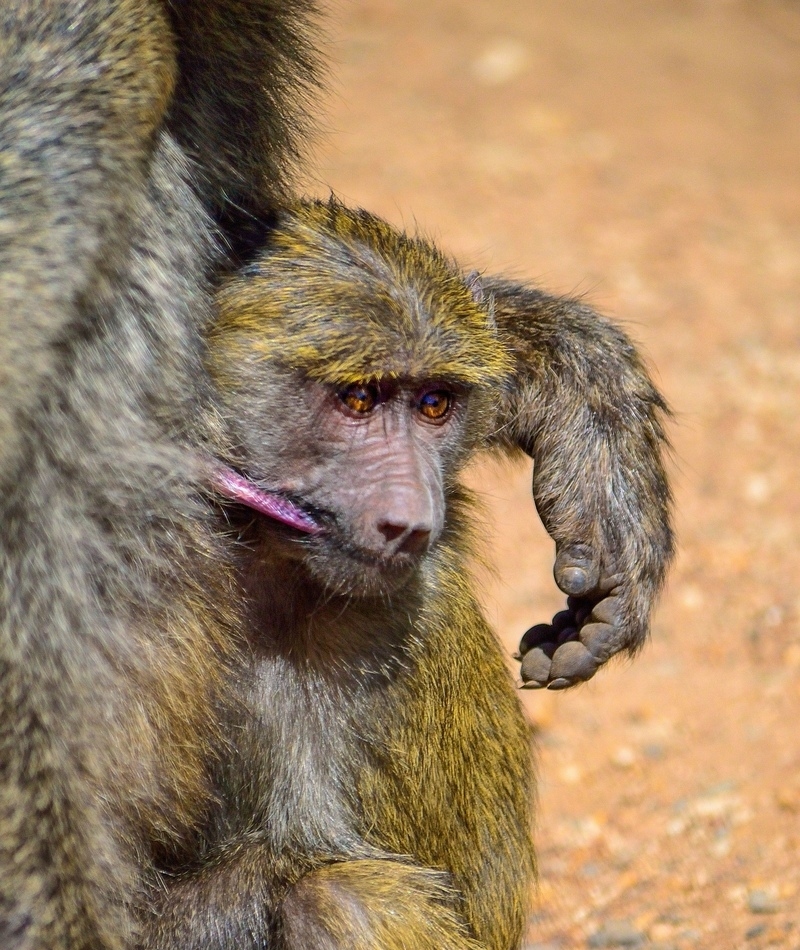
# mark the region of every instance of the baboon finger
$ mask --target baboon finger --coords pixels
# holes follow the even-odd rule
[[[616,595],[606,597],[595,604],[591,611],[589,620],[590,622],[606,624],[612,626],[619,626],[621,619],[623,607],[620,596]]]
[[[547,686],[550,676],[551,658],[557,646],[553,643],[548,643],[531,649],[523,658],[521,668],[522,688],[537,689]]]
[[[574,627],[577,619],[577,613],[569,609],[565,609],[555,614],[551,621],[551,626],[555,632],[559,632],[568,627]]]
[[[554,690],[564,689],[577,683],[585,681],[591,678],[599,667],[599,663],[584,645],[579,640],[571,640],[558,647],[553,655],[550,667],[550,680],[547,684],[548,688]]]
[[[533,626],[526,631],[521,639],[518,652],[515,656],[516,659],[520,659],[526,655],[529,651],[545,643],[554,641],[556,635],[552,624],[542,623]]]
[[[596,589],[600,578],[600,563],[596,553],[591,545],[578,542],[558,543],[556,559],[554,566],[554,577],[557,585],[564,593],[574,596],[585,596]]]
[[[618,651],[618,644],[619,632],[618,628],[610,624],[592,622],[587,624],[580,630],[579,639],[599,665],[603,663]]]
[[[551,622],[534,625],[523,635],[516,658],[523,660],[522,673],[523,687],[563,689],[591,678],[602,664],[626,646],[626,623],[625,600],[617,575],[599,581],[596,589],[615,590],[614,594],[595,602],[589,597],[569,596],[567,608],[555,614]]]

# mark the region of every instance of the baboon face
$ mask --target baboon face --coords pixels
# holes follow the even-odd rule
[[[439,539],[446,519],[448,476],[462,453],[470,390],[465,385],[442,379],[376,379],[338,385],[326,384],[261,365],[237,412],[243,462],[238,473],[226,467],[219,470],[216,483],[223,493],[261,513],[258,534],[266,539],[270,554],[303,561],[312,577],[331,591],[363,596],[390,592],[405,583]]]
[[[429,243],[406,235],[365,212],[351,211],[334,202],[303,205],[279,218],[259,258],[223,284],[217,296],[218,317],[209,334],[209,368],[218,388],[231,444],[230,465],[218,471],[217,489],[267,516],[262,529],[273,537],[263,546],[264,556],[301,558],[311,575],[331,591],[363,595],[387,593],[406,582],[443,533],[459,468],[471,449],[482,443],[492,423],[495,393],[507,382],[510,362],[478,287]]]

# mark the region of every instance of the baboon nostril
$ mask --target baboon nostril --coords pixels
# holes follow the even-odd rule
[[[393,547],[393,553],[421,554],[427,549],[431,533],[429,529],[419,528],[413,528],[408,525],[401,525],[390,522],[383,522],[378,525],[378,529],[386,540],[387,544]]]
[[[406,533],[409,529],[408,525],[395,524],[390,522],[382,522],[378,524],[378,529],[388,543],[396,540]]]
[[[424,529],[412,529],[399,546],[398,551],[410,554],[423,554],[428,548],[431,534],[430,530]]]

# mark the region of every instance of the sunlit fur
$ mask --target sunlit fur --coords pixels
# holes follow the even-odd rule
[[[468,564],[475,553],[469,498],[458,482],[462,466],[487,440],[510,362],[489,311],[478,303],[458,270],[428,243],[398,233],[378,218],[331,203],[307,205],[280,216],[257,263],[223,286],[220,321],[209,335],[209,358],[220,393],[220,414],[225,435],[217,457],[267,489],[289,485],[292,499],[315,514],[322,530],[309,536],[221,499],[220,530],[228,532],[239,573],[249,658],[239,677],[243,714],[234,721],[232,739],[237,753],[221,765],[219,819],[206,833],[211,863],[196,874],[167,879],[153,919],[153,946],[200,946],[203,920],[213,919],[226,938],[216,946],[254,946],[247,935],[261,933],[272,950],[508,950],[520,947],[535,869],[531,836],[533,781],[528,731],[502,654],[475,598]],[[429,545],[399,559],[360,523],[384,509],[383,484],[431,495],[435,509]],[[400,394],[385,434],[350,438],[367,423],[342,411],[338,393],[351,380],[371,379]],[[452,417],[440,424],[422,418],[409,394],[433,384],[457,392]]]
[[[300,370],[319,381],[339,385],[382,377],[427,375],[488,387],[501,385],[511,368],[509,359],[455,265],[429,243],[387,227],[384,222],[362,210],[350,210],[334,200],[300,205],[282,217],[280,227],[269,236],[266,248],[246,270],[225,282],[218,293],[219,316],[211,337],[212,367],[231,366],[256,354]],[[359,335],[359,347],[353,347],[353,334]]]

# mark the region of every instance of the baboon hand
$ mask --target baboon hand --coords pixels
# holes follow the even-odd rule
[[[606,660],[635,641],[631,634],[639,625],[622,574],[611,574],[602,569],[601,562],[593,548],[586,544],[559,544],[554,570],[554,577],[560,589],[568,595],[567,608],[555,614],[550,623],[537,624],[526,631],[521,641],[518,656],[521,661],[522,688],[561,690],[590,679]]]

